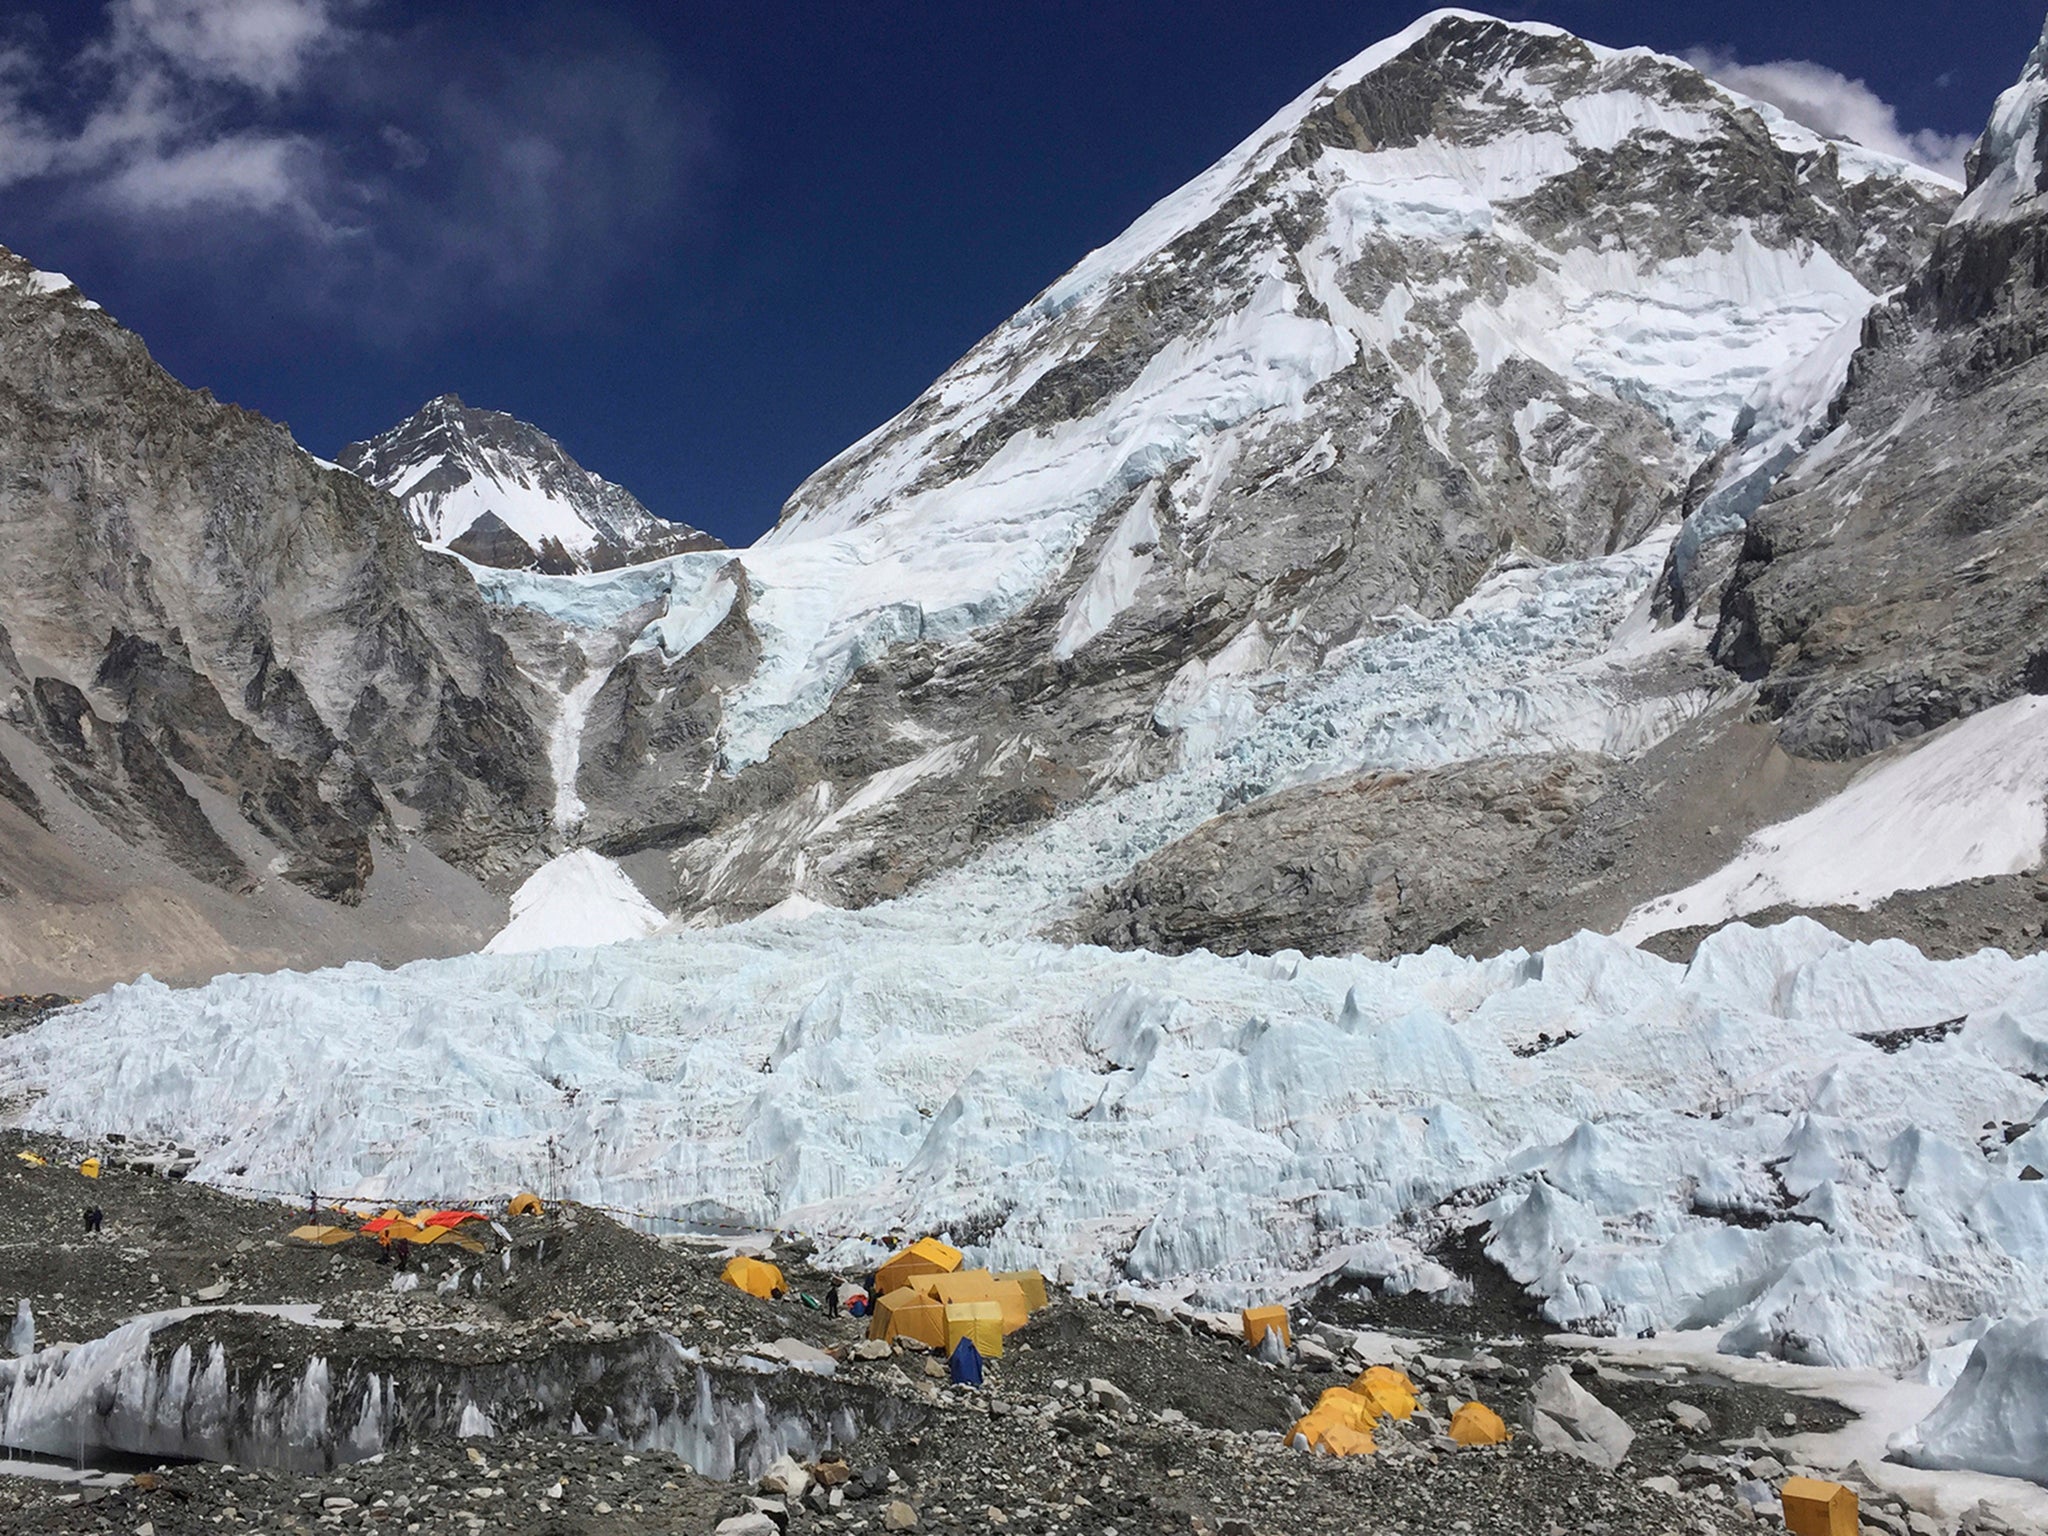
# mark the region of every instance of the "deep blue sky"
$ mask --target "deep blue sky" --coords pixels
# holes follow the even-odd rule
[[[384,428],[443,390],[532,419],[655,508],[742,542],[764,529],[802,476],[888,416],[1065,267],[1215,158],[1318,76],[1427,8],[1365,0],[1074,0],[985,5],[537,1],[512,7],[445,0],[54,0],[7,10],[20,67],[0,74],[0,242],[71,276],[136,330],[179,378],[283,420],[317,453]],[[2041,30],[2043,2],[1556,0],[1499,10],[1558,22],[1601,42],[1815,63],[1868,83],[1908,131],[1973,135]]]

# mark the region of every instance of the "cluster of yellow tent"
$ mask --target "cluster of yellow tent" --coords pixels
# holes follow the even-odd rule
[[[1025,1326],[1033,1313],[1049,1304],[1043,1276],[1034,1271],[998,1273],[962,1269],[963,1252],[928,1236],[893,1257],[878,1269],[868,1337],[891,1340],[904,1337],[949,1354],[962,1339],[971,1339],[984,1359],[1002,1356],[1004,1337]]]
[[[1288,1442],[1303,1441],[1309,1449],[1339,1456],[1372,1454],[1376,1449],[1372,1430],[1381,1417],[1404,1421],[1411,1417],[1418,1403],[1413,1381],[1401,1370],[1376,1365],[1355,1378],[1349,1387],[1330,1388],[1321,1394],[1314,1408],[1292,1426]],[[1449,1437],[1462,1447],[1503,1444],[1509,1437],[1505,1424],[1496,1413],[1477,1402],[1468,1402],[1455,1411],[1449,1426]]]

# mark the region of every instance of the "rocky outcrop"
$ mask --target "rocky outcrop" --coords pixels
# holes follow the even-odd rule
[[[539,859],[551,786],[538,725],[546,708],[517,670],[462,568],[420,549],[391,499],[307,456],[280,426],[182,387],[151,360],[142,343],[65,282],[0,253],[0,439],[9,467],[0,513],[10,558],[0,565],[0,812],[20,818],[0,841],[0,877],[16,894],[0,904],[0,954],[16,966],[59,965],[64,934],[96,931],[84,911],[155,889],[200,954],[234,957],[237,901],[260,907],[291,952],[335,953],[306,930],[366,899],[381,855],[456,864],[474,881],[511,875]],[[294,920],[278,924],[272,882],[295,888]],[[341,951],[379,947],[366,928]],[[176,973],[181,942],[164,945],[165,968]],[[97,959],[84,972],[112,980]]]
[[[1520,870],[1573,826],[1582,810],[1605,790],[1607,774],[1601,760],[1586,753],[1478,760],[1427,773],[1369,773],[1282,791],[1223,814],[1143,861],[1124,880],[1092,897],[1069,931],[1076,941],[1180,954],[1199,947],[1225,954],[1296,949],[1307,953],[1387,956],[1455,942],[1481,905],[1476,896],[1510,869]]]
[[[2048,378],[2048,209],[2036,202],[2031,155],[2048,53],[2045,41],[1971,158],[1971,195],[1912,284],[1870,317],[1827,436],[1790,467],[1747,527],[1713,649],[1721,663],[1754,682],[1789,751],[1824,757],[1854,757],[1905,740],[2020,693],[2048,691],[2048,601],[2038,573],[2048,558],[2048,420],[2040,408]]]
[[[712,534],[655,517],[629,492],[578,465],[552,437],[506,413],[472,408],[451,393],[434,399],[401,424],[371,440],[348,445],[337,457],[342,467],[400,499],[422,543],[446,547],[480,564],[554,574],[603,570],[691,551],[723,547]]]

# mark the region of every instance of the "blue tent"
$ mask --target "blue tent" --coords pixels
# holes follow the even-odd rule
[[[971,1387],[981,1387],[983,1380],[983,1358],[978,1348],[970,1338],[962,1338],[952,1351],[949,1362],[949,1374],[951,1383]]]

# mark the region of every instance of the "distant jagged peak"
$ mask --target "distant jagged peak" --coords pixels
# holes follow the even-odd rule
[[[432,398],[404,422],[375,438],[349,445],[339,456],[340,466],[399,498],[422,542],[483,564],[539,570],[551,574],[604,569],[698,549],[721,547],[721,540],[692,527],[655,517],[633,494],[578,464],[551,435],[508,413],[469,406],[453,391]]]

